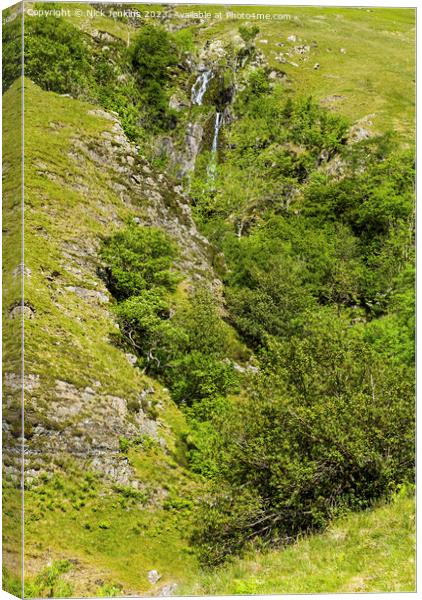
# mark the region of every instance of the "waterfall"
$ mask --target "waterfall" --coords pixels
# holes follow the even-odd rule
[[[192,104],[201,105],[210,81],[214,76],[213,70],[201,70],[199,73],[192,87],[191,94],[191,98]],[[207,171],[209,179],[214,180],[217,166],[217,159],[219,136],[220,130],[223,123],[223,112],[215,112],[214,130],[211,149],[211,156]]]
[[[192,87],[191,96],[192,103],[198,105],[202,105],[203,98],[206,92],[209,82],[212,78],[213,74],[211,70],[207,70],[200,73]]]
[[[218,112],[216,114],[214,129],[214,133],[212,145],[212,149],[211,150],[213,154],[217,153],[218,145],[218,141],[220,129],[223,121],[223,114]]]
[[[214,127],[214,132],[211,150],[211,158],[207,170],[208,175],[210,179],[214,179],[215,177],[217,165],[217,158],[218,144],[219,134],[221,127],[223,123],[223,113],[219,112],[216,112],[215,122]]]

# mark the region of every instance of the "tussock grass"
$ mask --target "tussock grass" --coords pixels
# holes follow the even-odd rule
[[[415,507],[413,498],[400,498],[391,504],[347,516],[334,522],[324,534],[305,537],[288,548],[262,553],[254,553],[215,572],[204,574],[194,587],[184,589],[184,593],[209,595],[232,594],[334,593],[355,592],[406,592],[415,591]]]

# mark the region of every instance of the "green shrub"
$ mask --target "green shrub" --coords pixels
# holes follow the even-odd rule
[[[333,516],[346,509],[361,509],[394,492],[399,484],[412,481],[414,464],[414,415],[412,374],[408,369],[379,357],[363,338],[362,329],[348,327],[347,322],[329,310],[310,316],[303,335],[282,343],[272,340],[262,358],[261,373],[253,378],[243,401],[232,405],[232,413],[226,413],[224,423],[217,421],[224,440],[221,444],[218,473],[214,475],[215,491],[198,518],[199,525],[195,540],[200,545],[204,562],[215,564],[231,553],[240,551],[248,541],[256,539],[269,543],[283,543],[295,538],[300,532],[323,528]]]
[[[122,334],[140,358],[140,363],[149,372],[161,373],[178,353],[186,338],[186,332],[174,325],[170,317],[169,305],[163,298],[162,289],[146,291],[139,295],[133,296],[118,304],[116,313]]]
[[[139,33],[130,48],[131,60],[145,108],[145,118],[148,128],[168,126],[174,116],[168,107],[166,87],[170,77],[170,67],[174,67],[178,61],[178,49],[174,39],[164,28],[147,24],[141,28]]]
[[[125,299],[138,294],[155,286],[172,289],[177,281],[177,276],[169,270],[176,256],[175,245],[165,233],[156,227],[140,227],[132,223],[104,241],[102,249],[101,256],[108,266],[106,270],[107,284],[113,295],[119,300]]]
[[[130,442],[127,438],[123,437],[120,437],[119,440],[119,451],[126,455],[130,447]]]
[[[190,406],[194,403],[210,397],[214,398],[219,396],[223,396],[237,389],[238,381],[232,365],[212,356],[207,355],[195,350],[184,356],[178,358],[171,362],[171,389],[174,400],[178,403]]]
[[[2,30],[2,47],[3,51],[2,70],[2,83],[3,95],[14,81],[22,75],[22,61],[21,57],[22,51],[22,28],[23,16],[19,15],[9,22],[4,22]],[[3,13],[3,18],[6,19],[11,16],[10,9],[6,9]]]
[[[238,29],[239,33],[241,37],[245,43],[251,43],[255,38],[259,32],[259,28],[255,25],[251,26],[245,25],[240,25]]]
[[[256,69],[250,73],[248,81],[249,89],[249,93],[255,97],[260,95],[269,93],[271,89],[268,79],[264,70],[262,69]]]
[[[55,597],[64,598],[72,596],[72,589],[69,583],[62,580],[62,575],[68,572],[72,566],[70,562],[66,560],[62,560],[58,561],[54,561],[52,565],[47,567],[36,576],[34,580],[25,583],[25,597],[46,597],[51,598]]]
[[[109,584],[107,583],[98,588],[97,595],[100,597],[114,597],[118,596],[122,594],[122,586],[119,584]]]
[[[118,493],[124,497],[124,498],[137,500],[143,503],[146,503],[148,499],[147,493],[143,490],[139,490],[129,486],[120,485],[116,485],[113,489]]]
[[[79,30],[62,18],[52,16],[32,17],[25,16],[25,38],[24,42],[25,54],[25,75],[44,89],[61,93],[70,93],[76,96],[85,96],[93,86],[93,79],[91,69],[89,52],[82,34]]]

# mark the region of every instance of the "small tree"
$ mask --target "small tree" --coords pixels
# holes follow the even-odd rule
[[[259,32],[260,31],[258,26],[254,25],[250,26],[244,25],[240,25],[238,30],[240,35],[242,39],[247,45],[251,44]]]
[[[107,264],[106,271],[108,287],[117,300],[121,300],[139,294],[156,286],[172,289],[177,281],[177,274],[171,272],[170,268],[176,256],[176,250],[174,244],[164,232],[154,227],[141,227],[131,224],[104,241],[101,256]]]

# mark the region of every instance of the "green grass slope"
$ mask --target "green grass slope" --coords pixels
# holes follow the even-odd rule
[[[382,131],[393,129],[403,133],[405,137],[414,130],[415,90],[414,74],[415,66],[415,14],[413,9],[403,9],[320,7],[244,7],[229,7],[233,13],[265,12],[271,15],[283,13],[291,16],[292,20],[255,21],[260,29],[257,46],[264,54],[270,66],[279,68],[286,72],[296,93],[313,96],[353,120],[359,120],[366,117],[373,123],[374,130]],[[224,20],[205,29],[203,35],[208,38],[215,34],[232,35],[240,22]],[[295,54],[294,48],[302,45],[310,46],[310,51],[304,54]],[[284,53],[287,63],[281,63],[276,59],[280,52]],[[296,36],[296,41],[287,41],[291,35]],[[318,63],[319,69],[313,67]]]
[[[323,104],[341,113],[353,121],[365,120],[367,126],[379,132],[395,129],[405,142],[413,134],[415,125],[415,53],[416,49],[415,10],[406,8],[297,7],[291,6],[237,6],[226,5],[178,5],[178,17],[170,17],[174,24],[188,26],[193,20],[183,20],[183,13],[207,12],[213,15],[199,26],[195,25],[191,28],[200,46],[213,39],[229,42],[238,34],[238,27],[243,23],[256,24],[260,30],[257,40],[257,47],[263,54],[269,66],[285,72],[295,93],[313,96]],[[126,34],[122,33],[121,22],[105,17],[87,16],[83,19],[73,16],[68,19],[76,26],[89,33],[96,28],[122,39],[131,39],[134,28],[126,23]],[[161,5],[137,5],[136,10],[157,16],[165,7]],[[309,51],[301,54],[294,50],[300,46],[309,46]],[[287,62],[279,62],[281,52]],[[295,41],[288,41],[289,36],[297,36]],[[255,18],[259,14],[269,18]],[[287,14],[288,20],[279,17]],[[222,18],[215,17],[221,12]]]
[[[28,80],[25,84],[26,136],[25,255],[26,404],[25,581],[27,597],[118,595],[341,592],[364,591],[410,591],[414,589],[414,502],[400,497],[395,503],[337,521],[325,533],[304,538],[289,548],[254,554],[228,564],[213,573],[202,572],[190,540],[192,517],[203,490],[201,480],[187,468],[186,441],[189,430],[183,413],[171,399],[168,390],[136,368],[113,341],[117,330],[112,300],[99,273],[101,266],[98,256],[101,238],[110,235],[130,220],[160,227],[175,237],[182,251],[180,267],[187,279],[178,286],[175,302],[181,302],[192,278],[213,278],[207,242],[200,236],[176,185],[150,165],[126,139],[117,118],[93,105],[43,90]],[[298,19],[261,21],[257,45],[270,67],[287,72],[287,87],[293,94],[313,94],[317,99],[353,120],[365,119],[365,126],[379,132],[392,128],[411,140],[414,124],[414,59],[414,11],[406,9],[342,9],[267,7],[268,14],[287,12]],[[5,275],[6,348],[9,352],[5,380],[8,413],[4,439],[9,443],[20,436],[19,405],[13,371],[19,348],[14,310],[21,296],[17,277],[19,229],[8,226],[4,233],[5,253],[11,257],[11,269]],[[4,552],[9,569],[5,581],[7,590],[19,593],[13,571],[17,556],[20,500],[11,465],[5,464]],[[137,32],[133,25],[103,16],[73,17],[69,20],[89,35],[104,31],[126,43]],[[217,37],[226,42],[238,34],[239,19],[209,20],[191,29],[200,46]],[[4,94],[4,114],[11,119],[19,98],[17,82]],[[5,198],[4,213],[16,217],[15,184],[11,179]],[[192,7],[188,10],[255,12],[255,7]],[[8,130],[7,171],[20,155]],[[155,583],[147,579],[149,571],[157,569],[161,578]],[[310,45],[304,56],[294,51],[298,45]],[[276,58],[281,51],[289,54],[287,64]],[[87,9],[88,4],[64,5],[76,9]],[[295,34],[295,43],[286,39]]]
[[[151,187],[150,168],[140,159],[132,168],[142,187],[122,199],[131,154],[114,120],[91,105],[42,90],[26,80],[25,281],[25,358],[26,397],[25,402],[25,573],[28,596],[72,595],[96,595],[111,585],[124,593],[148,594],[193,572],[195,563],[188,544],[192,498],[198,497],[195,478],[186,468],[182,435],[186,428],[184,416],[169,397],[167,390],[132,365],[112,340],[116,329],[110,297],[97,271],[99,264],[96,252],[100,239],[134,216],[147,222],[161,202],[157,192],[151,189],[142,173],[146,168]],[[19,491],[11,469],[6,469],[4,481],[4,557],[11,571],[17,558],[20,511]],[[20,435],[19,411],[8,405],[4,442]],[[12,274],[7,273],[10,293],[5,300],[6,323],[12,323],[13,301],[19,298]],[[19,99],[18,81],[4,95],[5,114]],[[13,400],[14,378],[6,371],[5,392]],[[19,231],[11,228],[4,232],[6,247],[19,237]],[[148,579],[148,571],[155,569],[161,573],[160,583],[154,586]],[[65,585],[47,583],[62,572],[66,574]],[[13,210],[13,196],[5,196],[5,212]],[[175,195],[161,183],[160,190],[169,194],[168,203]],[[159,218],[164,222],[167,216],[161,211]],[[100,155],[108,147],[109,156]]]
[[[237,560],[225,568],[210,574],[205,574],[195,586],[183,588],[183,592],[196,595],[304,593],[395,592],[406,592],[415,591],[415,508],[413,499],[401,498],[394,503],[368,511],[351,515],[334,522],[325,533],[306,537],[290,547],[265,553],[255,553],[242,560]]]

